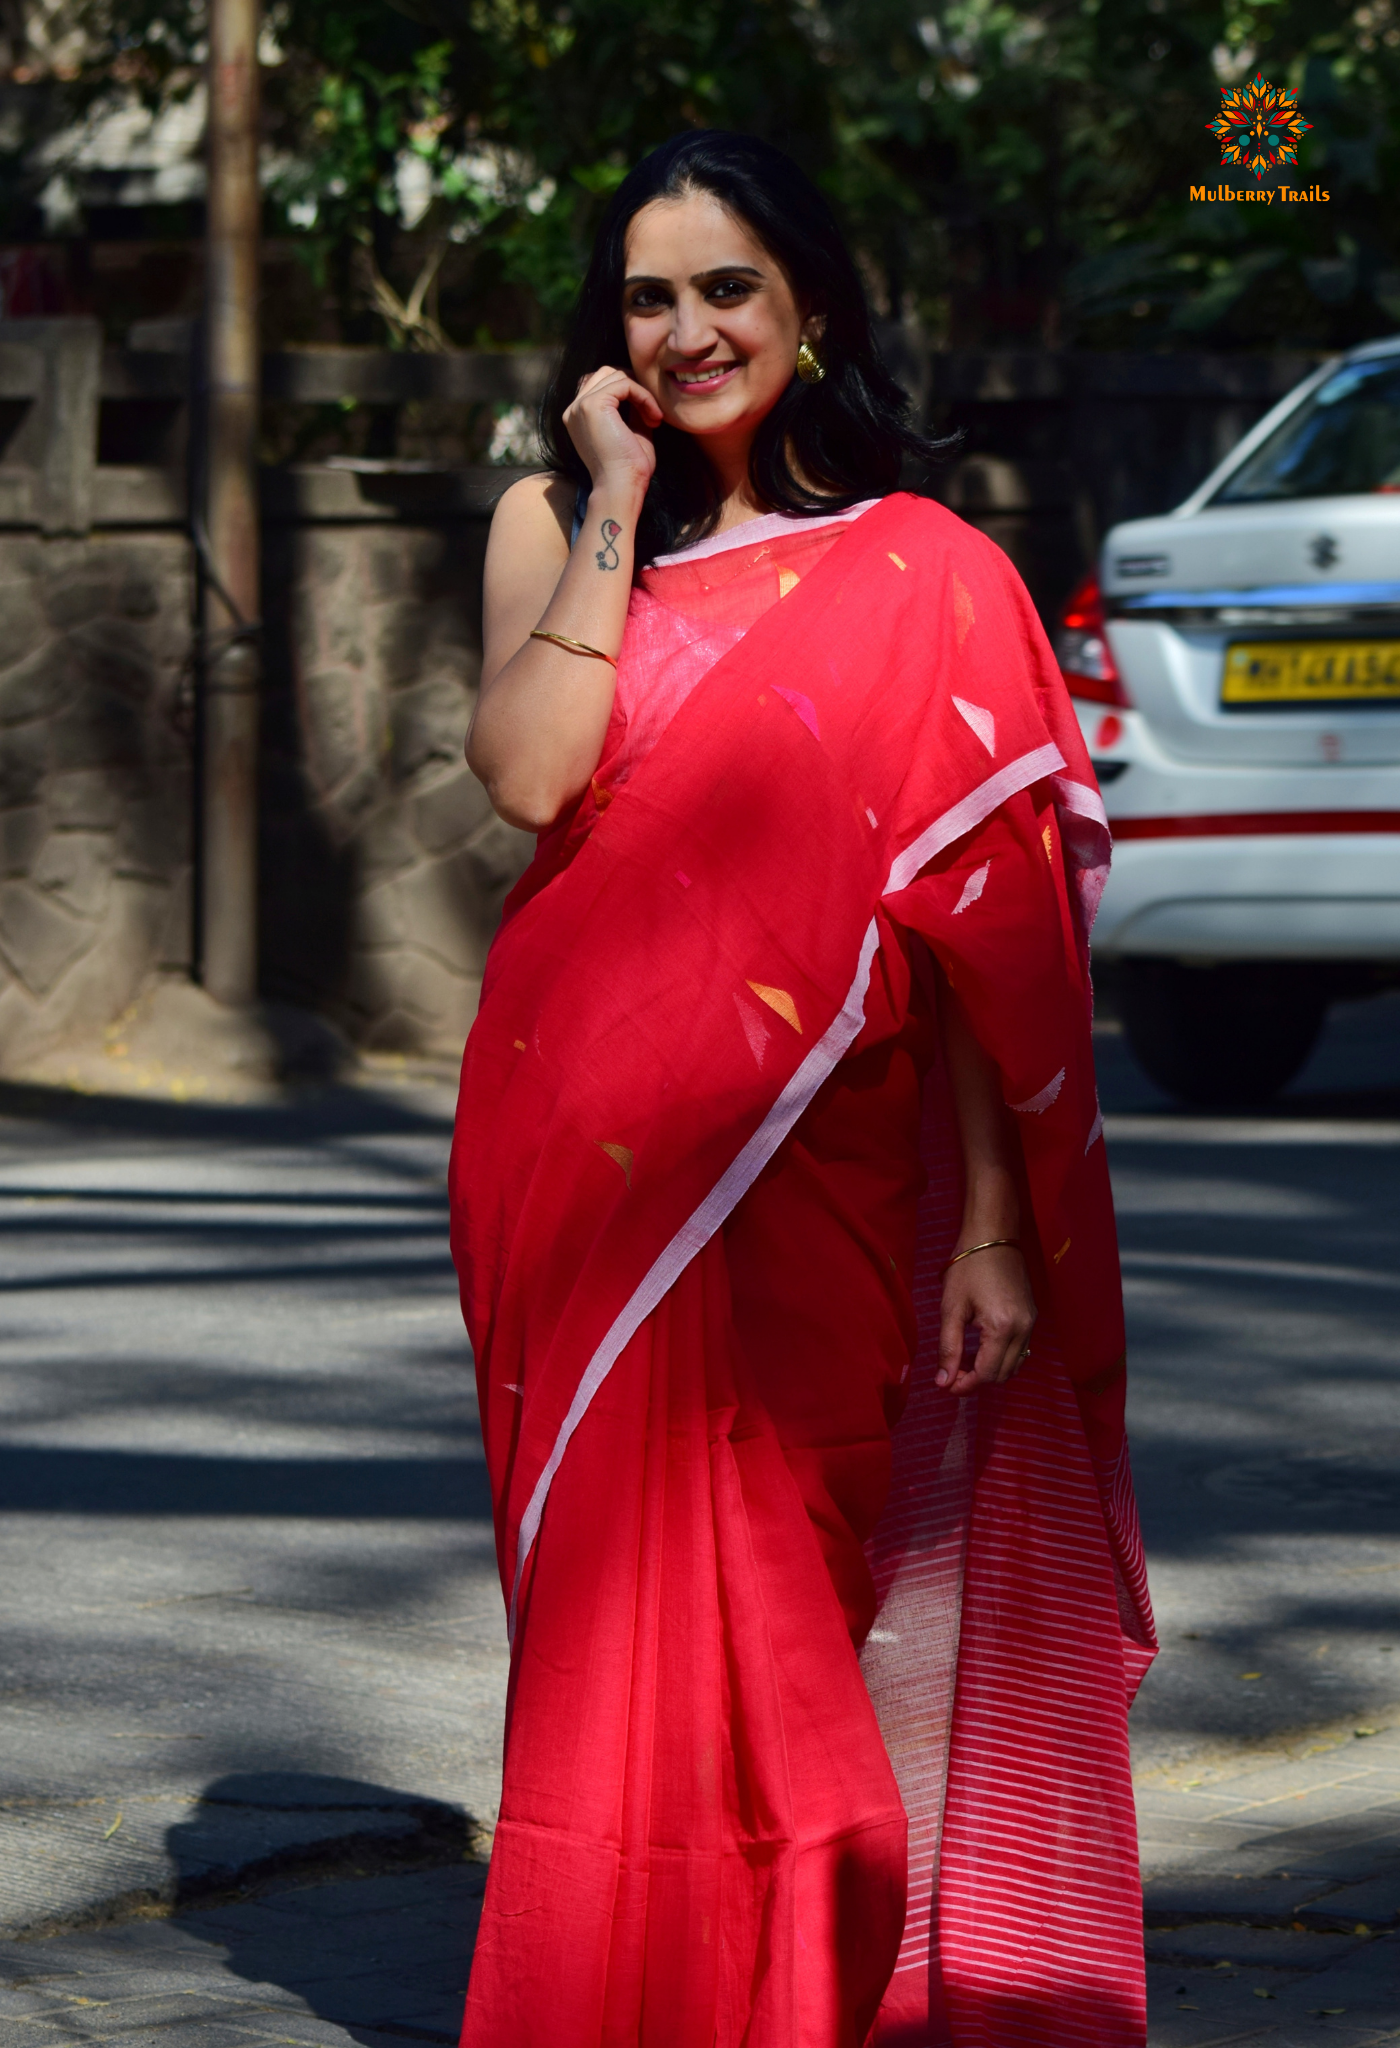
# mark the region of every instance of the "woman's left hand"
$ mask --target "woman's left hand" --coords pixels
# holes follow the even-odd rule
[[[1024,1260],[1015,1246],[997,1246],[957,1261],[946,1270],[943,1288],[938,1385],[956,1396],[965,1395],[981,1385],[1002,1384],[1013,1377],[1029,1353],[1031,1333],[1037,1313]],[[969,1366],[964,1359],[964,1336],[968,1325],[977,1325],[980,1339],[976,1355]]]

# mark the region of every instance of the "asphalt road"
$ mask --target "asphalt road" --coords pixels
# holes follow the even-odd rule
[[[339,1875],[324,1897],[367,1896],[356,1872],[457,1863],[453,1896],[462,1934],[478,1887],[467,1864],[495,1813],[506,1650],[467,1356],[446,1249],[443,1179],[452,1097],[440,1084],[332,1090],[277,1110],[83,1102],[26,1090],[0,1098],[0,1933],[73,1925],[161,1897],[217,1901],[252,1881],[266,1888]],[[1133,1717],[1144,1786],[1195,1785],[1305,1745],[1310,1732],[1389,1726],[1400,1703],[1400,1256],[1400,996],[1338,1012],[1310,1068],[1266,1117],[1185,1118],[1140,1078],[1111,1030],[1098,1043],[1129,1291],[1134,1452],[1164,1648]],[[449,2007],[464,1964],[454,1947],[432,2017],[400,2003],[382,2038],[451,2039]],[[380,2041],[354,2029],[305,2039]]]
[[[449,1807],[490,1819],[497,1789],[506,1652],[469,1363],[445,1237],[444,1167],[452,1102],[446,1089],[342,1090],[283,1112],[55,1101],[53,1116],[0,1121],[0,1292],[4,1297],[0,1429],[0,1926],[69,1921],[114,1899],[211,1886],[229,1871],[363,1835],[384,1842],[445,1826]]]
[[[1103,1034],[1097,1047],[1124,1261],[1131,1367],[1129,1425],[1163,1651],[1133,1713],[1135,1759],[1140,1771],[1216,1756],[1308,1728],[1380,1717],[1400,1703],[1400,995],[1339,1009],[1308,1069],[1268,1113],[1249,1118],[1181,1117],[1134,1069],[1119,1038]]]

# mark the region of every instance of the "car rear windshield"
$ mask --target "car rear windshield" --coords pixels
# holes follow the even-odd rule
[[[1400,355],[1345,365],[1317,389],[1220,488],[1212,503],[1243,503],[1377,492],[1400,492]]]

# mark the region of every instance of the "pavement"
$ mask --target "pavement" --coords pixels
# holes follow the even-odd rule
[[[0,1090],[0,1292],[7,1297],[0,1385],[0,2044],[101,2041],[221,2048],[228,2043],[454,2043],[498,1792],[506,1649],[468,1361],[445,1244],[443,1178],[453,1096],[444,1077],[383,1067],[358,1085],[303,1090],[280,1106],[88,1099],[54,1088]],[[1400,996],[1338,1010],[1310,1067],[1266,1115],[1184,1117],[1138,1075],[1109,1025],[1098,1047],[1124,1247],[1132,1351],[1134,1452],[1164,1648],[1133,1716],[1147,1902],[1153,2048],[1400,2043],[1400,1346]]]

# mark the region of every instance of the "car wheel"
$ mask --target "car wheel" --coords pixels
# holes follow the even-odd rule
[[[1326,993],[1320,978],[1303,965],[1236,962],[1195,968],[1167,959],[1133,959],[1122,962],[1121,1005],[1123,1026],[1131,1051],[1150,1078],[1168,1092],[1199,1106],[1257,1105],[1270,1099],[1300,1071],[1318,1039],[1326,1009]]]

